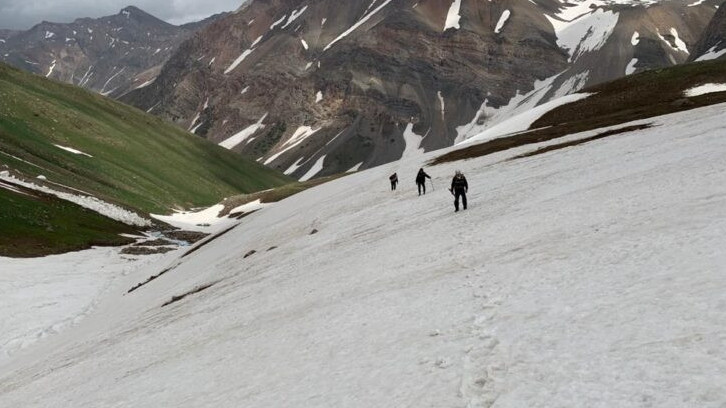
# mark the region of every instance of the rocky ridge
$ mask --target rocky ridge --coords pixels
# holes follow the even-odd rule
[[[178,26],[171,25],[133,6],[129,6],[121,10],[118,14],[97,19],[81,18],[67,24],[43,22],[26,31],[0,31],[0,61],[24,70],[86,88],[113,97],[118,97],[129,91],[148,85],[158,74],[161,68],[180,44],[196,31],[221,17],[215,16],[202,22]]]

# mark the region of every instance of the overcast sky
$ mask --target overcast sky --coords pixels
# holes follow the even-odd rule
[[[175,24],[185,23],[202,19],[218,12],[236,10],[245,0],[0,0],[0,29],[27,29],[44,20],[46,21],[66,23],[81,17],[97,17],[115,14],[125,7],[131,5],[138,7],[159,18]]]

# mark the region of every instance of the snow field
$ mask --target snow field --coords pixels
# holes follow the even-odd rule
[[[596,407],[716,407],[726,403],[726,283],[721,276],[726,259],[726,140],[721,136],[724,104],[653,119],[658,126],[520,160],[505,161],[539,146],[526,146],[486,157],[429,167],[435,189],[418,198],[412,180],[424,160],[420,157],[364,171],[306,191],[248,216],[241,225],[185,258],[159,264],[157,271],[172,265],[171,271],[128,296],[114,293],[74,329],[54,336],[8,362],[0,372],[0,406],[34,406],[357,407],[386,406],[487,407],[525,407],[579,406]],[[455,169],[461,169],[470,181],[469,210],[454,214],[447,186]],[[210,283],[212,287],[165,307],[160,306],[172,297]],[[389,191],[387,176],[396,171],[401,181],[397,192]]]
[[[4,300],[0,305],[0,313],[3,317],[0,328],[0,367],[16,354],[30,348],[40,341],[70,329],[92,314],[100,302],[113,293],[119,282],[134,271],[157,264],[161,260],[176,256],[171,254],[147,256],[135,261],[135,257],[119,255],[119,248],[95,248],[90,250],[32,259],[14,259],[0,257],[3,272],[0,276],[0,296]]]

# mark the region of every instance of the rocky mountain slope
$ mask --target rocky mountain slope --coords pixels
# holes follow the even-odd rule
[[[553,98],[633,72],[685,62],[692,47],[715,12],[716,0],[625,1],[587,0],[567,2],[556,0],[517,1],[433,0],[359,0],[342,3],[330,0],[258,0],[191,37],[170,59],[155,82],[126,96],[123,100],[175,122],[193,132],[301,179],[373,166],[401,158],[420,148],[426,151],[452,145],[517,112]]]
[[[719,58],[726,54],[726,8],[720,7],[709,24],[706,28],[697,44],[695,46],[694,51],[691,56],[691,60],[700,61]]]
[[[175,26],[158,19],[131,5],[115,15],[96,19],[82,18],[68,24],[43,22],[26,31],[10,31],[0,32],[0,60],[21,69],[76,85],[114,97],[119,96],[129,91],[146,85],[155,78],[161,67],[169,58],[180,44],[196,31],[222,16],[215,16],[202,22],[179,26]]]

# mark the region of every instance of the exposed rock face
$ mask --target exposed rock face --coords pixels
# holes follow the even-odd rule
[[[206,28],[181,45],[152,84],[127,95],[121,99],[173,121],[196,133],[302,179],[375,166],[415,153],[418,148],[429,150],[445,147],[470,136],[517,111],[592,85],[641,70],[684,62],[704,27],[715,13],[714,0],[694,4],[694,0],[651,1],[617,0],[574,0],[569,3],[559,0],[455,0],[349,0],[257,0]]]
[[[97,19],[83,18],[68,24],[43,22],[27,31],[0,33],[0,60],[22,69],[87,88],[116,98],[130,90],[146,85],[157,76],[160,69],[181,43],[197,30],[220,17],[216,16],[203,22],[181,26],[174,26],[158,19],[135,7],[126,7],[119,14]]]
[[[721,58],[726,55],[726,8],[723,3],[719,8],[697,43],[691,56],[691,61],[697,61]]]

